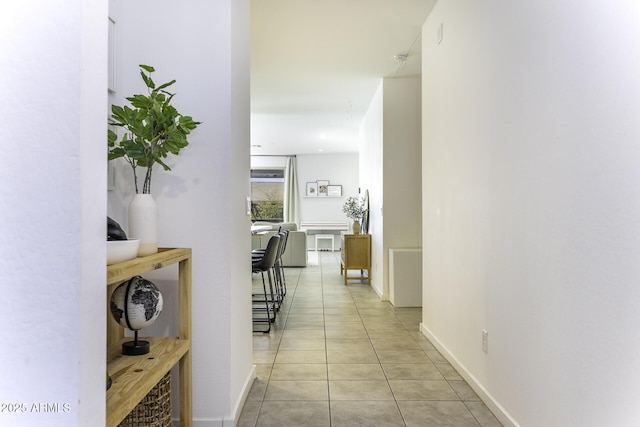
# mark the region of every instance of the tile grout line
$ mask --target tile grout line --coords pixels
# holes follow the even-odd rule
[[[328,409],[329,423],[330,427],[332,423],[331,412],[331,397],[329,381],[329,374],[328,370],[329,362],[328,350],[327,337],[325,309],[324,298],[325,289],[324,288],[324,269],[322,259],[322,251],[318,255],[318,263],[320,267],[321,298],[322,306],[323,325],[324,339],[325,363],[325,370],[327,381],[326,380],[327,395]]]

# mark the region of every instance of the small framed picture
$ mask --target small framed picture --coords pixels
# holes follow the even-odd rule
[[[318,195],[318,183],[316,182],[307,182],[306,185],[306,197],[317,197]]]
[[[327,188],[327,196],[332,197],[338,197],[342,196],[342,186],[340,185],[328,185]]]
[[[328,195],[328,191],[329,181],[327,180],[318,180],[317,182],[316,180],[318,187],[318,196],[326,196]]]

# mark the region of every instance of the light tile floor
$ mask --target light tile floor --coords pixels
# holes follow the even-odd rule
[[[289,426],[386,426],[475,426],[492,427],[501,425],[494,416],[463,379],[419,331],[421,308],[396,308],[386,302],[381,302],[376,294],[365,282],[351,281],[345,287],[339,271],[339,252],[321,252],[318,266],[285,269],[288,292],[281,311],[269,334],[256,333],[253,337],[254,357],[257,375],[238,423],[238,427]],[[261,289],[260,275],[254,277],[254,289]]]

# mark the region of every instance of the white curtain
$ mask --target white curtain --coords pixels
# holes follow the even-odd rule
[[[297,163],[295,157],[288,157],[287,159],[284,176],[285,179],[284,184],[284,207],[283,218],[284,222],[291,222],[296,223],[299,227],[299,196],[297,178]]]

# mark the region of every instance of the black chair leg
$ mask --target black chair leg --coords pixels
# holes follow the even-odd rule
[[[252,298],[252,304],[254,304],[253,310],[252,310],[254,314],[252,319],[254,327],[253,328],[253,332],[258,332],[269,333],[271,329],[271,323],[269,313],[269,305],[267,297],[266,299],[267,294],[266,285],[264,278],[264,274],[261,274],[262,278],[264,295],[264,300],[256,300]],[[267,323],[267,330],[256,330],[256,323]],[[255,313],[259,313],[263,311],[266,313],[266,321],[260,318],[256,318]],[[264,308],[255,306],[256,303],[261,303],[264,302],[265,306]]]

